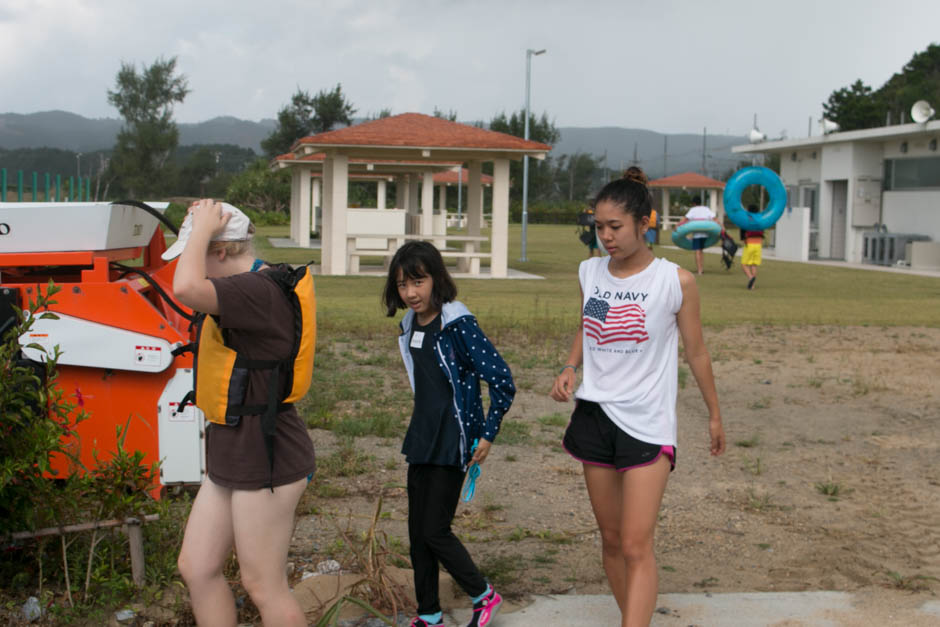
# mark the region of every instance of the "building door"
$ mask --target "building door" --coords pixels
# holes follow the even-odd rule
[[[830,259],[845,260],[845,240],[847,205],[847,193],[848,181],[844,180],[832,181],[832,203],[831,224]]]

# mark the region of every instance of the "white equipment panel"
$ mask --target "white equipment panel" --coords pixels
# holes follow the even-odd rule
[[[179,402],[193,387],[194,381],[192,369],[177,369],[175,375],[169,380],[158,402],[158,419],[159,457],[161,461],[161,484],[166,485],[180,483],[201,483],[205,474],[205,448],[204,413],[192,404],[179,411]]]
[[[55,345],[59,346],[61,353],[58,364],[155,373],[164,371],[173,361],[172,346],[164,339],[113,327],[56,312],[57,319],[36,319],[31,330],[20,337],[20,344],[26,357],[35,361],[44,361],[44,353],[27,345],[38,344],[51,354]]]
[[[157,218],[138,207],[102,202],[66,202],[56,203],[25,202],[21,203],[0,203],[0,253],[60,252],[75,251],[95,251],[147,246],[158,224]],[[162,213],[169,205],[165,202],[147,202],[149,206]]]

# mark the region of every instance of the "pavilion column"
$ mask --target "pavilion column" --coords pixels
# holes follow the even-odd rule
[[[429,171],[423,173],[422,177],[421,200],[421,235],[430,235],[434,234],[433,223],[434,214],[433,197],[433,174]],[[434,245],[439,245],[436,241]]]
[[[447,187],[446,183],[445,183],[438,186],[439,195],[438,201],[438,205],[440,212],[444,215],[446,221],[446,215],[447,211],[446,204],[447,191]]]
[[[494,178],[492,188],[492,217],[490,242],[491,246],[491,278],[506,278],[508,274],[508,236],[509,202],[509,159],[494,159]]]
[[[290,228],[289,237],[295,243],[299,242],[299,224],[300,200],[301,170],[298,166],[291,169],[291,182],[290,203],[289,207],[290,211]]]
[[[408,208],[409,212],[416,215],[419,213],[420,187],[418,177],[416,173],[408,174],[409,200],[409,204]]]
[[[409,187],[406,175],[400,175],[395,178],[396,190],[396,208],[408,210],[410,205],[408,196],[409,192]]]
[[[483,219],[483,197],[482,174],[482,162],[477,160],[467,162],[468,174],[466,213],[467,225],[467,235],[477,236],[481,234]],[[479,274],[480,263],[478,258],[460,258],[458,262],[458,270],[462,272],[469,272],[473,274]],[[470,242],[466,247],[466,251],[475,251],[479,249],[478,245]]]
[[[346,275],[347,241],[348,175],[348,157],[344,155],[329,155],[325,158],[323,170],[324,189],[323,210],[323,229],[321,235],[322,248],[321,255],[322,275]]]
[[[386,201],[387,195],[386,186],[386,182],[383,178],[377,182],[377,208],[381,210],[382,209],[386,209]]]
[[[314,178],[312,184],[311,219],[310,217],[311,231],[320,231],[320,225],[318,225],[316,216],[317,212],[317,208],[321,206],[321,178]]]
[[[311,220],[311,183],[312,181],[311,170],[308,166],[307,168],[299,168],[300,178],[298,224],[298,237],[296,241],[301,248],[308,248],[310,244]]]

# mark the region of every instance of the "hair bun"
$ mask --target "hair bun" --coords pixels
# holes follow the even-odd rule
[[[622,177],[623,179],[644,185],[644,186],[648,184],[648,177],[638,166],[631,166],[624,171]]]

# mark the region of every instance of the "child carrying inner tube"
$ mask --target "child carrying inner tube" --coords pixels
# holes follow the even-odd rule
[[[749,230],[741,229],[740,234],[740,238],[744,244],[744,248],[741,265],[743,271],[748,278],[747,289],[752,290],[754,289],[758,271],[758,267],[761,265],[762,251],[762,244],[764,237],[764,231],[760,230]],[[760,211],[756,205],[752,204],[747,207],[749,213],[759,213]]]

